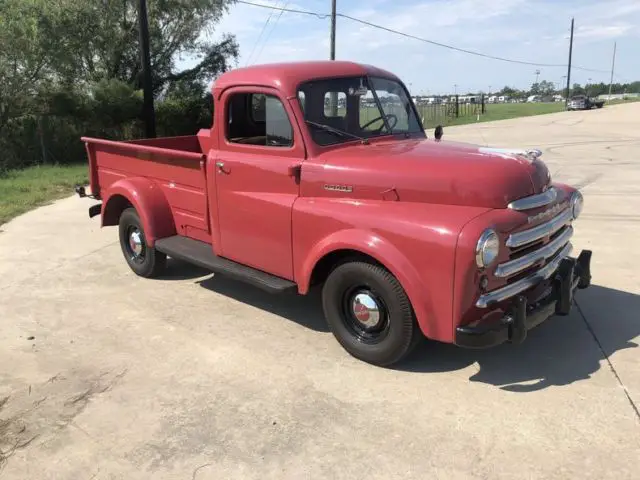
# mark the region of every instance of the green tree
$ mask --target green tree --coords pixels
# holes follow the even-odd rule
[[[233,35],[222,35],[219,41],[213,41],[213,28],[234,0],[154,0],[148,2],[148,11],[151,59],[154,91],[158,94],[175,82],[185,80],[203,83],[228,70],[238,55],[238,45]],[[62,76],[71,81],[78,79],[93,81],[105,79],[117,79],[136,86],[141,86],[141,76],[137,0],[61,0],[67,4],[68,12],[63,30],[67,39],[68,53],[60,67]],[[188,60],[194,66],[179,71],[177,63],[180,59]]]
[[[56,67],[56,50],[61,47],[58,37],[49,38],[49,31],[56,28],[60,19],[44,0],[0,0],[0,136],[12,118],[31,113],[39,109],[39,102],[35,101],[37,96],[46,86],[46,80],[51,79]]]
[[[517,90],[508,86],[505,86],[495,95],[502,96],[516,97],[520,96],[520,92]]]
[[[0,132],[11,118],[37,112],[44,104],[39,100],[47,91],[60,87],[87,87],[102,80],[118,80],[137,88],[141,86],[137,0],[0,0],[0,127]],[[231,67],[238,55],[238,44],[232,35],[222,35],[219,41],[212,40],[213,28],[234,0],[151,0],[149,4],[149,29],[154,91],[159,94],[182,82],[203,88],[206,83]],[[192,66],[185,69],[178,69],[179,59],[189,60]]]
[[[545,96],[549,96],[554,94],[555,88],[553,82],[552,82],[544,80],[539,83],[539,94]]]
[[[539,83],[533,83],[530,88],[528,93],[530,94],[528,95],[539,95],[540,91],[540,88]]]
[[[580,84],[576,83],[574,83],[571,89],[571,94],[572,96],[577,95],[583,95],[585,94],[585,90]]]
[[[46,161],[73,162],[83,158],[82,146],[78,139],[85,134],[117,139],[140,136],[139,123],[142,103],[140,93],[141,78],[137,0],[0,0],[0,152],[0,171]],[[149,0],[149,28],[154,91],[160,100],[167,99],[169,103],[158,111],[159,126],[168,125],[158,133],[169,130],[173,119],[183,119],[175,130],[192,133],[201,125],[211,125],[211,99],[204,89],[207,83],[235,64],[238,54],[238,45],[232,35],[213,35],[213,28],[234,0]]]

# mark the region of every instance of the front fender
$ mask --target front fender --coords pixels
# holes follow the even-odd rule
[[[144,177],[133,177],[120,180],[110,185],[104,197],[104,207],[102,211],[102,226],[117,225],[120,215],[125,206],[121,199],[126,199],[136,210],[143,224],[147,244],[152,247],[156,240],[177,234],[169,204],[164,194],[157,184]]]
[[[403,287],[413,307],[420,327],[424,334],[428,336],[435,336],[435,324],[431,299],[417,271],[404,254],[389,241],[376,232],[365,230],[347,229],[332,233],[315,244],[304,260],[296,277],[300,294],[304,294],[308,291],[313,271],[318,262],[327,255],[340,250],[352,250],[368,255],[380,263],[392,273]]]

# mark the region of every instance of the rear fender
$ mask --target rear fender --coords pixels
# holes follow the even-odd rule
[[[102,226],[117,225],[122,212],[127,206],[127,202],[135,208],[143,224],[147,244],[152,247],[156,240],[176,234],[176,229],[174,224],[173,215],[166,197],[157,184],[143,177],[133,177],[120,180],[110,185],[104,197],[104,207],[102,211]]]
[[[350,229],[336,232],[326,237],[315,245],[307,256],[296,276],[298,284],[299,293],[304,294],[308,292],[314,268],[325,256],[340,250],[351,250],[359,252],[373,258],[393,274],[403,287],[412,305],[419,325],[423,333],[427,336],[432,336],[434,323],[433,311],[427,289],[423,284],[418,273],[409,260],[395,246],[375,232],[363,230]]]

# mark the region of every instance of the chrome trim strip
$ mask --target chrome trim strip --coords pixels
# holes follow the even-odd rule
[[[511,234],[506,241],[506,246],[512,248],[522,246],[553,234],[572,221],[573,219],[571,208],[568,208],[548,222],[539,225],[531,229],[516,233]]]
[[[531,275],[514,283],[488,293],[481,295],[478,299],[475,305],[479,308],[486,308],[492,304],[508,299],[534,286],[540,282],[549,278],[555,273],[562,259],[568,256],[573,248],[571,243],[568,243],[552,261],[544,267]]]
[[[496,277],[508,277],[530,267],[540,261],[553,257],[557,252],[561,248],[573,237],[573,229],[570,225],[563,233],[551,242],[541,248],[521,257],[498,265],[495,272]]]
[[[545,192],[516,200],[508,204],[508,208],[514,210],[519,211],[532,209],[547,205],[555,201],[558,194],[556,188],[552,187]]]

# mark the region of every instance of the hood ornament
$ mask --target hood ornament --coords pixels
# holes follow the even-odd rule
[[[484,147],[480,147],[478,152],[482,153],[501,154],[509,158],[513,158],[513,156],[522,156],[526,158],[532,162],[542,156],[542,151],[539,149],[512,149],[502,148]]]

